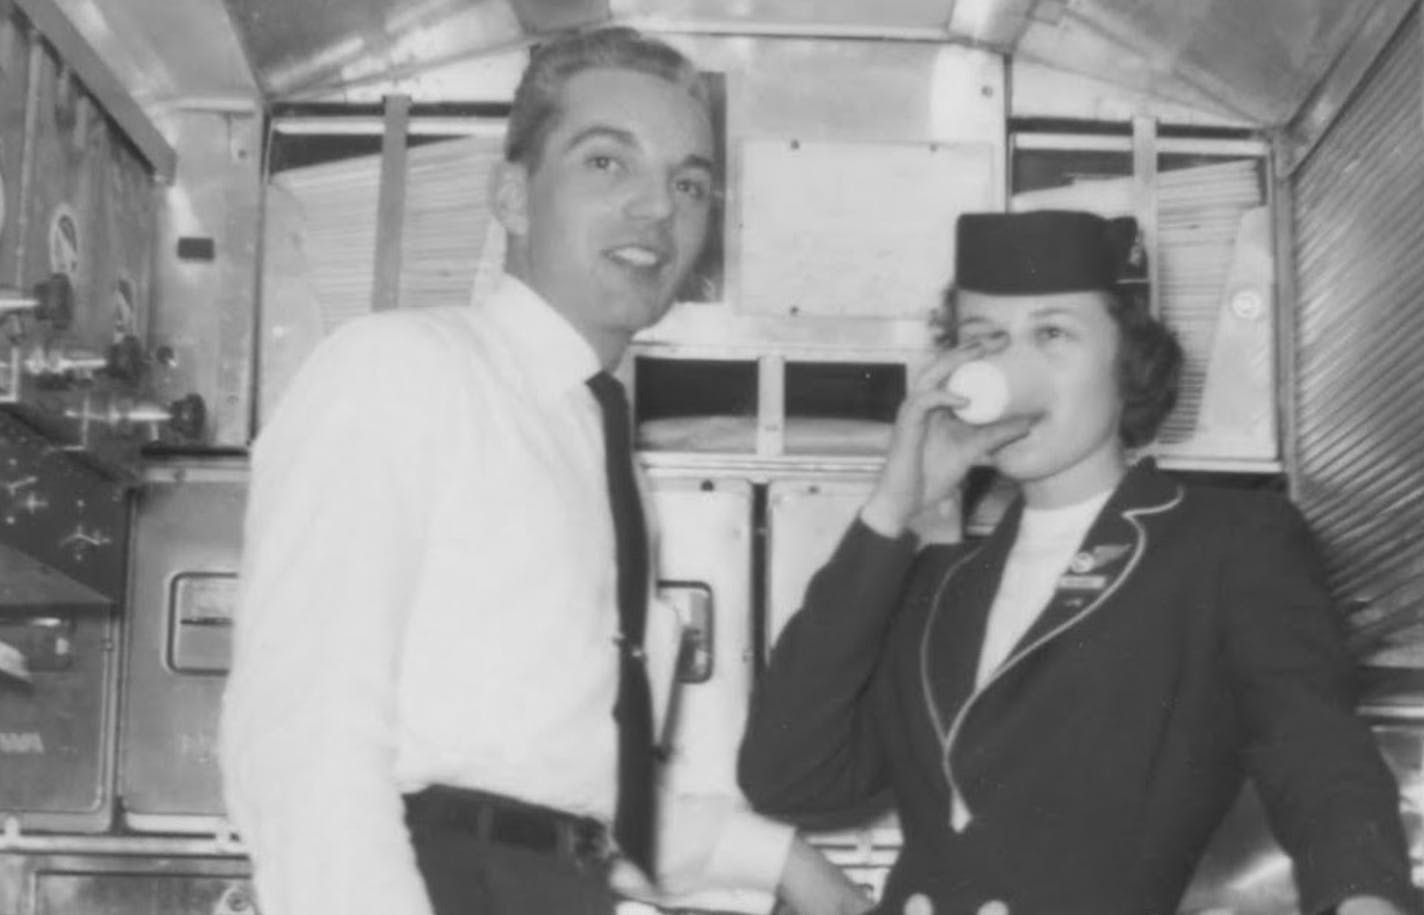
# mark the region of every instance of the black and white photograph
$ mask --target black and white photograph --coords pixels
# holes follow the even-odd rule
[[[1424,915],[1424,5],[1409,0],[0,0],[0,915]]]

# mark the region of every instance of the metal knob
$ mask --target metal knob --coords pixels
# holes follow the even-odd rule
[[[68,277],[61,273],[55,273],[48,279],[36,284],[29,295],[14,287],[0,287],[0,317],[21,312],[30,312],[36,319],[49,322],[57,331],[67,329],[72,323],[74,310],[73,287]]]
[[[33,287],[35,299],[37,303],[34,313],[37,318],[49,322],[55,329],[62,330],[66,329],[72,324],[74,312],[73,286],[68,276],[62,273],[54,273],[47,280],[39,282]]]
[[[109,347],[105,368],[106,374],[115,379],[134,386],[140,382],[147,368],[147,359],[142,344],[136,336],[126,335]]]
[[[202,439],[207,426],[206,404],[203,398],[195,392],[169,404],[169,428],[186,440],[196,442]]]

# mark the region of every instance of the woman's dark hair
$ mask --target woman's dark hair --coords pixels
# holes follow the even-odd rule
[[[1175,334],[1149,310],[1146,287],[1135,283],[1121,283],[1114,290],[1102,292],[1107,309],[1119,332],[1116,366],[1117,385],[1123,404],[1118,437],[1127,448],[1138,448],[1152,441],[1177,401],[1184,355]],[[944,294],[941,308],[936,317],[936,342],[945,347],[955,345],[955,314],[957,289],[951,286]]]

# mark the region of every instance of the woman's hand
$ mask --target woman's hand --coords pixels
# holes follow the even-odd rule
[[[778,914],[785,912],[797,915],[862,915],[874,907],[873,900],[852,883],[840,869],[799,836],[794,840],[782,873],[777,895],[786,905],[778,910]]]
[[[946,351],[934,360],[914,381],[898,413],[887,456],[876,486],[860,515],[867,525],[883,534],[897,537],[918,514],[936,510],[947,500],[956,499],[959,486],[974,463],[997,448],[1027,433],[1030,423],[1026,418],[1012,418],[979,427],[963,423],[951,411],[966,404],[965,399],[945,390],[945,381],[962,365],[991,351],[985,344],[976,342]]]

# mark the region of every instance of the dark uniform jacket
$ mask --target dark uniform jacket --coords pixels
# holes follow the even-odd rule
[[[1152,915],[1174,913],[1203,847],[1249,773],[1255,779],[1274,831],[1294,860],[1303,911],[1322,912],[1354,893],[1379,895],[1415,912],[1396,789],[1367,728],[1353,715],[1349,663],[1309,534],[1294,507],[1275,495],[1184,487],[1145,461],[1130,471],[1094,523],[1048,605],[997,672],[978,690],[973,683],[987,615],[1023,509],[1017,504],[982,545],[915,548],[909,537],[890,541],[857,521],[809,586],[805,606],[788,625],[757,688],[739,762],[741,785],[758,810],[804,823],[891,792],[904,835],[904,848],[887,884],[881,910],[896,914],[914,892],[929,895],[937,915],[969,915],[997,899],[1014,915]],[[952,824],[954,792],[972,817],[959,830]]]

